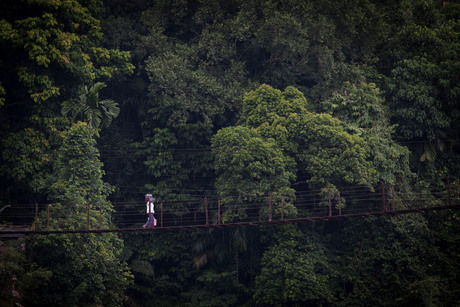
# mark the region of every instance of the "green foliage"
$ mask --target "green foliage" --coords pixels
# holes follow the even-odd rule
[[[262,66],[266,66],[267,75],[258,75],[260,82],[269,83],[276,87],[295,83],[298,78],[308,76],[312,67],[308,60],[313,60],[315,51],[312,51],[311,43],[312,35],[308,32],[311,20],[309,15],[305,16],[311,8],[307,3],[300,1],[294,1],[289,4],[280,4],[281,8],[277,9],[278,2],[274,1],[257,1],[244,4],[233,25],[247,36],[242,39],[240,32],[238,38],[253,49],[247,56],[248,62],[254,65],[253,69],[257,70]],[[319,59],[324,65],[324,70],[330,69],[331,61],[329,50],[326,46],[323,58]]]
[[[404,139],[421,141],[423,146],[413,147],[415,161],[438,164],[438,167],[446,167],[454,173],[458,172],[459,166],[455,160],[459,153],[454,147],[458,140],[460,111],[457,104],[460,82],[454,75],[458,74],[458,60],[447,56],[442,63],[422,57],[418,57],[401,61],[398,67],[393,70],[392,77],[388,82],[388,86],[390,94],[390,106],[394,108],[393,119],[399,123],[398,134]],[[454,50],[458,50],[457,44],[450,46]]]
[[[197,239],[197,233],[193,232],[164,232],[154,236],[148,235],[127,235],[125,239],[125,250],[124,257],[129,264],[135,277],[135,284],[130,286],[127,293],[135,303],[140,304],[147,302],[154,302],[161,305],[177,305],[185,304],[181,294],[196,281],[197,273],[192,264],[192,251],[191,244]]]
[[[47,286],[40,289],[40,304],[64,305],[91,304],[115,305],[120,306],[125,300],[124,291],[131,282],[132,278],[127,265],[118,260],[123,244],[116,234],[108,234],[100,235],[86,234],[76,235],[55,235],[35,237],[27,242],[29,257],[35,261],[41,266],[53,272],[53,278]],[[102,164],[98,158],[98,152],[95,146],[96,142],[93,137],[95,132],[84,123],[80,122],[70,128],[66,133],[53,164],[53,172],[48,179],[48,198],[56,202],[50,205],[50,230],[68,230],[85,228],[86,220],[86,209],[90,208],[91,225],[96,225],[98,217],[102,219],[102,227],[107,228],[111,227],[110,213],[114,208],[105,199],[110,190],[108,186],[102,182]],[[46,219],[44,211],[38,228],[45,229],[45,224]],[[99,209],[103,207],[104,214],[99,217]]]
[[[433,140],[447,137],[446,133],[451,125],[452,118],[450,116],[453,110],[448,106],[453,103],[443,104],[443,101],[437,98],[440,95],[438,83],[441,76],[440,67],[430,62],[425,58],[418,57],[413,59],[403,60],[398,67],[393,70],[393,78],[390,82],[389,87],[393,94],[391,104],[395,109],[395,116],[401,124],[400,132],[405,139],[422,139]]]
[[[243,202],[250,202],[255,200],[260,196],[270,193],[274,196],[279,196],[274,208],[280,208],[280,196],[286,197],[286,210],[287,216],[296,216],[296,210],[290,202],[294,196],[294,190],[289,186],[295,179],[295,160],[288,155],[284,154],[283,149],[274,137],[262,129],[256,129],[244,126],[235,126],[222,129],[215,135],[212,142],[216,173],[217,177],[216,186],[221,197],[224,205],[230,205],[231,210],[226,211],[223,215],[224,222],[245,217],[245,206],[241,206]],[[275,97],[280,98],[279,91],[272,90],[270,94],[270,88],[264,85],[259,89],[265,93],[258,96],[249,94],[245,99],[243,114],[247,114],[247,122],[262,120],[267,117],[276,118],[280,116],[262,104],[267,101],[272,102],[277,99],[269,99]],[[256,101],[262,101],[261,105],[257,105]],[[262,211],[262,217],[268,213]]]
[[[370,84],[363,82],[358,85],[346,82],[338,92],[335,92],[333,97],[321,103],[323,108],[331,115],[341,120],[341,123],[350,133],[358,135],[364,139],[366,150],[375,169],[377,170],[378,182],[394,183],[405,179],[410,179],[411,172],[409,165],[409,152],[407,148],[400,145],[393,141],[393,137],[396,127],[389,124],[390,114],[380,91],[375,84]]]
[[[47,153],[47,149],[49,148],[49,144],[42,133],[30,128],[28,128],[23,131],[8,135],[8,138],[2,139],[2,148],[5,148],[2,152],[2,160],[6,162],[1,168],[1,174],[7,174],[18,181],[24,180],[25,178],[34,174],[42,168],[49,160]]]
[[[273,245],[264,254],[262,261],[262,269],[261,274],[256,277],[256,287],[254,298],[257,304],[266,305],[296,305],[311,304],[319,305],[332,302],[332,292],[331,285],[327,271],[328,264],[325,259],[324,251],[320,244],[316,242],[305,242],[302,239],[302,234],[293,224],[282,228],[278,234]]]
[[[264,140],[254,129],[239,126],[222,129],[218,132],[213,140],[213,150],[215,157],[216,170],[218,177],[216,185],[222,196],[231,196],[248,197],[270,192],[281,191],[287,192],[290,181],[294,179],[293,166],[293,162],[292,158],[283,155],[282,149],[278,147],[273,139]]]
[[[0,37],[2,50],[7,46],[11,48],[1,67],[8,72],[8,77],[16,74],[16,78],[23,84],[34,101],[41,102],[60,95],[63,89],[64,80],[66,75],[81,83],[91,82],[95,79],[103,78],[108,79],[119,73],[132,73],[134,66],[128,62],[130,57],[128,52],[106,49],[99,46],[102,35],[99,21],[94,17],[89,9],[77,1],[50,1],[29,1],[20,5],[13,5],[10,0],[2,4],[2,8],[8,7],[9,15],[0,14]]]
[[[65,137],[54,162],[54,174],[49,185],[50,191],[50,195],[56,200],[65,200],[72,201],[74,197],[84,197],[84,200],[91,201],[96,201],[106,193],[102,179],[103,172],[102,169],[102,163],[98,160],[99,155],[94,137],[95,133],[86,123],[79,122],[70,128]],[[69,189],[76,189],[70,192]]]
[[[205,194],[210,187],[235,198],[241,194],[241,202],[231,201],[226,205],[243,204],[257,197],[257,184],[266,190],[277,184],[273,176],[282,176],[278,197],[307,181],[326,197],[330,188],[334,199],[343,185],[386,183],[397,184],[413,199],[401,205],[409,206],[436,180],[440,180],[446,173],[434,163],[422,186],[413,189],[407,184],[411,171],[408,166],[409,149],[396,143],[395,136],[403,145],[407,138],[401,131],[411,123],[407,118],[395,116],[411,102],[434,94],[433,106],[440,102],[442,112],[456,118],[457,82],[456,22],[446,22],[439,13],[456,15],[442,4],[431,1],[357,1],[190,1],[125,4],[111,0],[111,12],[121,10],[116,19],[107,19],[106,27],[114,38],[113,45],[130,49],[141,66],[132,91],[122,92],[128,98],[124,106],[127,114],[119,128],[131,127],[138,150],[136,159],[145,163],[141,184],[164,196],[183,197],[190,189]],[[437,304],[454,301],[455,295],[444,279],[437,287],[434,282],[448,263],[443,254],[438,254],[423,221],[414,219],[388,222],[384,219],[338,223],[319,223],[297,234],[276,237],[276,245],[272,240],[279,227],[255,234],[255,239],[245,235],[246,249],[235,250],[231,234],[218,232],[189,236],[177,233],[159,238],[137,238],[132,244],[136,281],[131,293],[160,305],[225,304],[219,291],[221,283],[232,289],[230,274],[240,258],[239,271],[254,259],[254,272],[260,279],[254,288],[249,277],[240,279],[262,304],[282,304],[284,292],[287,303],[298,304],[386,305]],[[229,207],[227,220],[244,217],[245,211]],[[457,140],[457,119],[443,133]],[[412,127],[424,131],[442,126],[428,126],[421,120]],[[437,161],[455,164],[455,155],[448,161],[445,153],[437,153]],[[442,200],[431,194],[424,201],[433,205]],[[110,20],[128,27],[122,31],[114,30]],[[215,162],[210,158],[207,149],[212,140]],[[279,292],[282,281],[289,285],[289,291]],[[291,279],[275,273],[283,267]],[[235,292],[229,290],[228,302],[235,302]],[[417,59],[425,58],[430,65],[421,64],[416,68]],[[214,162],[217,177],[209,176]],[[455,237],[455,230],[446,226],[446,232]],[[148,88],[149,98],[138,89]],[[264,262],[259,260],[269,246]],[[433,263],[443,263],[432,272]],[[448,294],[449,298],[438,296],[436,292]],[[426,250],[430,256],[430,261],[423,257]],[[425,92],[422,82],[430,85]],[[318,238],[306,240],[309,234]],[[216,292],[209,287],[216,283]],[[287,88],[280,92],[272,88]],[[256,196],[245,198],[249,192]],[[404,96],[410,90],[413,96]],[[211,293],[217,293],[213,302]]]
[[[46,186],[46,179],[50,172],[50,167],[55,158],[58,147],[62,144],[63,132],[68,126],[68,122],[60,118],[42,118],[34,115],[31,119],[32,126],[19,131],[10,133],[1,140],[2,157],[3,164],[0,167],[0,174],[8,179],[10,183],[20,183],[35,193],[43,190]]]
[[[389,105],[392,110],[392,121],[398,124],[397,134],[400,139],[418,141],[410,148],[413,152],[413,166],[419,173],[428,172],[431,167],[440,168],[448,168],[451,173],[458,173],[459,166],[457,162],[458,151],[454,148],[458,142],[459,120],[460,113],[457,102],[459,97],[460,82],[458,77],[459,73],[459,28],[454,10],[451,3],[443,2],[441,10],[431,1],[406,1],[404,5],[406,16],[405,24],[392,40],[398,47],[392,52],[396,65],[392,68],[390,76],[385,83]]]
[[[144,135],[142,141],[139,145],[149,157],[145,162],[148,167],[148,173],[152,175],[157,183],[152,186],[155,190],[164,193],[167,186],[170,190],[165,192],[171,196],[175,188],[195,186],[199,189],[206,189],[207,182],[201,182],[191,178],[208,177],[213,165],[209,156],[202,157],[177,155],[174,150],[196,150],[208,146],[212,135],[223,126],[234,120],[231,115],[238,109],[242,94],[242,89],[245,85],[242,79],[242,65],[228,58],[224,71],[208,61],[204,62],[201,58],[201,50],[199,45],[188,46],[180,44],[165,45],[156,54],[149,57],[146,62],[146,72],[150,80],[148,112],[143,123]],[[159,148],[166,149],[164,153],[158,153]]]
[[[368,84],[364,82],[358,85],[346,82],[340,91],[335,93],[333,97],[323,103],[326,110],[333,116],[338,118],[345,123],[351,125],[353,124],[360,128],[370,128],[381,123],[386,123],[388,120],[388,112],[384,105],[384,101],[380,92],[376,85],[372,83]]]
[[[285,217],[297,216],[294,199],[310,188],[319,191],[319,204],[327,205],[328,195],[351,208],[359,201],[349,199],[342,187],[382,183],[396,185],[396,207],[445,205],[447,178],[458,179],[459,83],[458,5],[451,1],[303,0],[208,1],[36,0],[0,0],[0,152],[0,210],[8,215],[23,214],[18,203],[49,203],[51,230],[86,228],[88,208],[90,229],[99,227],[99,210],[102,206],[102,228],[115,227],[109,217],[114,208],[107,199],[112,188],[102,181],[102,176],[118,189],[113,200],[137,202],[146,189],[162,199],[188,199],[218,193],[222,198],[224,223],[259,214],[260,220],[268,220],[268,200],[271,193],[273,219],[279,219],[283,196]],[[123,243],[116,234],[29,237],[25,252],[5,251],[1,258],[5,288],[12,284],[10,272],[22,277],[13,282],[23,299],[14,301],[24,305],[158,305],[162,306],[261,305],[399,305],[452,306],[458,303],[458,215],[446,211],[423,215],[304,224],[282,228],[278,226],[148,234],[127,234]],[[102,106],[96,94],[102,87],[100,80],[107,84],[106,92],[119,103],[119,112],[114,103],[107,122],[96,120],[103,113],[92,112]],[[74,120],[93,121],[92,127],[110,126],[102,131],[62,118],[62,111]],[[179,204],[167,208],[189,212],[202,209]],[[47,213],[40,213],[37,228],[46,229]],[[92,103],[91,113],[84,113],[82,101]],[[418,172],[417,183],[411,186],[412,172]],[[452,201],[458,201],[451,184]]]
[[[195,268],[199,270],[205,268],[210,268],[215,271],[221,271],[220,267],[224,266],[228,260],[228,258],[230,247],[219,240],[218,233],[211,231],[207,232],[202,232],[201,236],[196,239],[193,246],[193,261]],[[243,249],[246,242],[244,236],[237,236],[237,241],[241,244],[237,244]]]
[[[302,93],[293,87],[288,87],[282,92],[271,87],[263,83],[257,90],[249,92],[245,95],[242,115],[240,121],[241,124],[256,128],[265,125],[265,124],[272,125],[281,119],[286,119],[292,114],[306,114],[308,109],[307,101]]]
[[[114,118],[118,116],[120,110],[117,103],[110,99],[99,100],[99,91],[107,85],[101,82],[97,82],[89,88],[86,86],[82,87],[79,92],[78,98],[76,98],[64,101],[62,105],[62,115],[70,114],[74,120],[77,118],[86,121],[92,128],[96,129],[102,127],[108,127]]]
[[[306,164],[306,173],[312,177],[308,182],[326,186],[346,183],[351,184],[359,184],[372,185],[376,179],[376,172],[372,165],[367,159],[369,154],[366,150],[364,140],[357,135],[351,135],[344,130],[339,121],[326,114],[314,114],[310,113],[302,116],[291,116],[288,120],[289,131],[293,131],[292,136],[299,145],[298,159]]]
[[[262,85],[256,90],[245,96],[243,111],[240,121],[243,125],[249,126],[259,132],[267,143],[272,139],[287,152],[282,154],[286,157],[294,158],[297,163],[297,172],[308,178],[309,184],[317,184],[324,188],[341,183],[372,184],[375,179],[375,171],[372,166],[367,160],[368,154],[365,149],[365,142],[357,135],[351,135],[345,131],[339,121],[326,114],[317,114],[307,111],[308,106],[305,97],[295,88],[289,87],[283,92],[274,89],[266,85]],[[299,169],[299,165],[303,165],[304,169]]]
[[[19,247],[19,242],[17,245],[0,242],[0,288],[2,292],[0,303],[2,306],[21,305],[19,304],[30,305],[36,305],[38,301],[37,297],[40,287],[46,286],[52,277],[52,272],[43,269],[37,266],[37,264],[27,261],[26,256],[23,250],[25,246],[23,242]]]
[[[240,303],[239,297],[244,291],[244,287],[240,284],[236,283],[232,272],[217,273],[212,271],[206,271],[198,277],[196,286],[189,291],[182,294],[186,302],[183,306],[203,306],[201,307],[210,306],[234,306]]]
[[[52,235],[45,237],[38,237],[27,242],[30,249],[30,256],[40,265],[53,272],[53,278],[47,286],[40,289],[40,304],[62,305],[67,304],[73,305],[108,304],[120,307],[125,299],[123,292],[133,279],[126,265],[122,263],[117,259],[122,243],[112,234],[105,234],[101,236],[86,235]]]
[[[439,245],[434,245],[434,239],[437,235],[435,230],[428,227],[428,220],[422,215],[409,215],[388,219],[371,219],[356,221],[342,225],[343,231],[333,240],[341,243],[336,246],[338,255],[336,258],[339,278],[341,305],[346,306],[351,305],[362,306],[370,304],[385,305],[402,305],[413,304],[430,306],[441,304],[440,290],[446,286],[447,276],[438,275],[442,266],[446,264],[447,259],[439,258]],[[392,297],[391,301],[387,300],[388,296]],[[452,298],[446,298],[445,303]]]

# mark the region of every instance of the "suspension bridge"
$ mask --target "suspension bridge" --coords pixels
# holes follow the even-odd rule
[[[158,201],[155,205],[155,216],[158,224],[153,228],[142,228],[148,216],[144,213],[145,204],[141,202],[113,202],[114,211],[107,213],[102,205],[86,204],[78,217],[79,222],[71,221],[61,221],[49,212],[54,204],[32,204],[17,206],[10,212],[6,210],[0,214],[0,221],[9,221],[8,225],[0,225],[0,238],[10,235],[33,234],[40,235],[55,234],[129,232],[159,232],[195,229],[212,229],[249,226],[278,225],[294,223],[341,220],[355,218],[365,218],[375,216],[394,216],[403,214],[420,213],[454,209],[460,209],[460,181],[457,181],[457,187],[453,192],[448,181],[445,185],[436,191],[417,193],[398,190],[393,186],[380,185],[372,188],[362,186],[356,187],[344,187],[335,192],[328,190],[310,190],[296,193],[295,197],[287,197],[271,194],[248,198],[246,201],[223,201],[216,197],[193,197],[188,199],[169,201]],[[102,221],[108,218],[111,222],[110,226]],[[238,211],[238,219],[233,215]],[[52,225],[59,225],[58,230]],[[30,221],[27,225],[22,221]]]

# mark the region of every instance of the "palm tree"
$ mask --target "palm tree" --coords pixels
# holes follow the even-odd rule
[[[193,249],[194,254],[193,261],[198,270],[206,266],[206,265],[215,263],[221,266],[233,252],[234,267],[235,271],[235,278],[236,282],[239,282],[239,253],[247,250],[247,244],[249,234],[245,228],[238,227],[228,232],[229,238],[228,244],[224,244],[223,236],[222,232],[216,232],[212,230],[205,233],[194,242]],[[222,239],[218,239],[220,234],[222,234]]]
[[[99,91],[106,86],[104,82],[97,82],[89,88],[86,85],[80,88],[78,97],[67,100],[62,103],[62,108],[61,112],[65,116],[70,113],[71,118],[86,121],[89,125],[95,129],[103,127],[108,127],[114,118],[118,116],[120,110],[117,103],[110,99],[99,100]]]
[[[211,229],[207,232],[203,232],[201,237],[198,238],[193,245],[193,254],[194,252],[193,261],[195,266],[198,270],[204,267],[209,263],[214,262],[221,266],[225,261],[226,255],[228,251],[226,246],[218,237],[220,233]]]
[[[239,252],[242,251],[246,251],[247,249],[247,233],[246,228],[238,227],[232,231],[231,239],[231,243],[234,254],[234,258],[235,272],[236,273],[235,278],[238,283],[239,281]]]

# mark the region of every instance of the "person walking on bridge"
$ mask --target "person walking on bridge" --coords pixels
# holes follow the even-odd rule
[[[146,212],[148,215],[148,219],[143,228],[149,227],[150,228],[154,228],[155,224],[155,220],[154,215],[155,211],[154,210],[154,204],[155,198],[150,194],[146,194],[145,198],[146,202]]]

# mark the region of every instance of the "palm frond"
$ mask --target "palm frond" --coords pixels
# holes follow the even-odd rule
[[[68,100],[67,100],[62,103],[62,107],[61,112],[63,116],[67,116],[69,112],[71,116],[75,116],[76,113],[78,113],[79,105],[79,101],[78,101],[74,99],[70,99]]]
[[[420,158],[421,163],[422,162],[429,161],[431,162],[436,160],[437,156],[436,147],[432,144],[425,144],[424,149],[424,151]]]
[[[99,91],[106,86],[104,82],[97,82],[89,88],[86,85],[81,87],[78,93],[78,98],[70,99],[63,102],[61,112],[65,116],[70,113],[73,119],[79,119],[87,122],[92,127],[95,129],[102,127],[107,127],[112,123],[113,118],[117,117],[120,112],[120,108],[116,102],[110,99],[99,100]]]
[[[106,84],[102,82],[98,82],[96,83],[92,86],[91,87],[89,91],[90,92],[95,93],[97,94],[102,88],[106,87]]]
[[[101,123],[101,114],[100,110],[89,108],[91,107],[89,107],[85,109],[85,117],[90,126],[95,129],[99,128],[99,127]]]
[[[107,113],[111,113],[111,117],[115,118],[116,117],[119,115],[120,109],[118,105],[118,103],[113,100],[109,99],[104,99],[106,100],[102,100],[99,102],[101,106],[105,107],[107,109]]]
[[[102,115],[102,127],[108,127],[111,123],[113,119],[117,117],[120,111],[120,109],[115,101],[108,99],[100,101],[100,108]]]
[[[233,232],[232,234],[233,240],[232,239],[233,245],[237,250],[243,251],[247,249],[247,235],[244,229],[242,228],[236,228]]]

